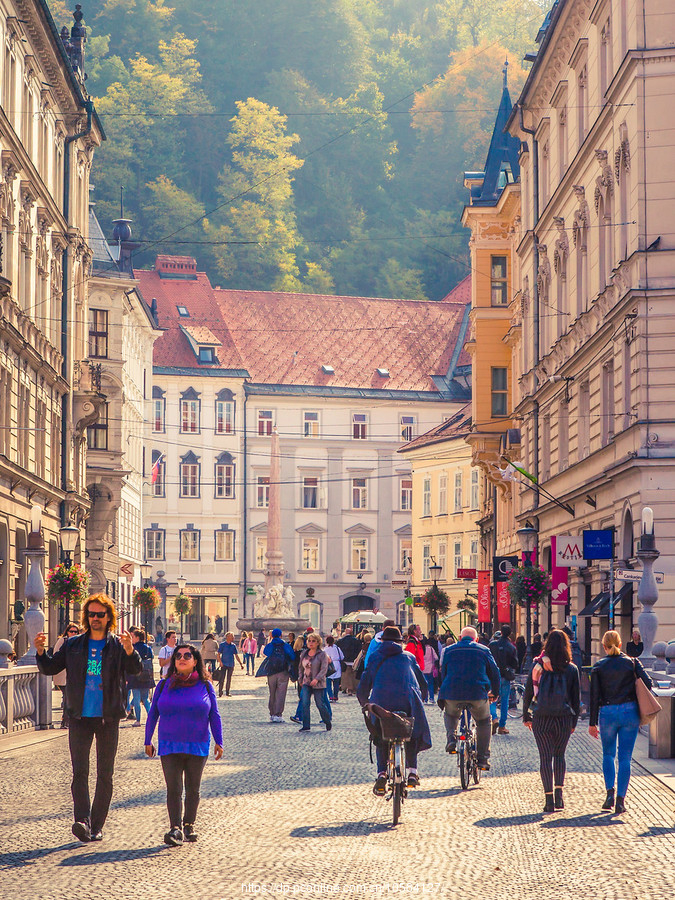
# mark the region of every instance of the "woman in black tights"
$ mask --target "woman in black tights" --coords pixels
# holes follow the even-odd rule
[[[563,789],[566,768],[565,751],[571,735],[575,729],[580,711],[580,685],[578,668],[572,663],[572,653],[569,639],[563,631],[555,630],[548,635],[542,654],[535,663],[528,677],[524,695],[523,722],[533,732],[540,757],[540,772],[545,794],[544,813],[564,808]]]

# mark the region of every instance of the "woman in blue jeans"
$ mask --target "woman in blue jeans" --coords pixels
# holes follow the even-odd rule
[[[607,655],[593,666],[591,673],[591,686],[589,732],[593,737],[601,739],[603,754],[603,772],[607,794],[602,809],[611,810],[613,806],[616,813],[623,813],[625,809],[625,798],[630,780],[631,760],[640,722],[640,717],[635,686],[636,678],[640,677],[646,686],[651,690],[652,682],[639,661],[632,659],[621,652],[621,640],[617,631],[607,631],[603,638],[603,647]],[[618,746],[618,772],[615,764]]]

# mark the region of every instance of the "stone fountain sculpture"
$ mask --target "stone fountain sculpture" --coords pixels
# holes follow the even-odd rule
[[[294,594],[290,586],[284,586],[285,565],[281,549],[281,525],[280,482],[281,476],[279,435],[275,427],[271,439],[271,453],[265,584],[254,586],[256,598],[253,605],[253,618],[239,618],[236,623],[238,630],[258,632],[261,628],[267,631],[278,627],[284,632],[292,631],[298,634],[302,633],[310,623],[308,619],[299,618],[294,615]]]

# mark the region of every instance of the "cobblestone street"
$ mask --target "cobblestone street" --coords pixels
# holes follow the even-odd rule
[[[168,894],[203,900],[248,896],[274,884],[297,896],[357,893],[368,896],[404,893],[399,883],[406,882],[412,895],[517,900],[588,897],[597,900],[663,900],[672,894],[675,847],[675,794],[636,766],[624,816],[614,817],[599,811],[604,796],[598,743],[589,738],[583,725],[570,744],[565,810],[544,817],[535,743],[520,722],[510,723],[511,735],[493,738],[492,770],[476,788],[461,793],[454,757],[446,756],[440,711],[428,707],[435,747],[420,757],[421,788],[410,793],[399,827],[391,827],[391,806],[370,793],[375,769],[369,762],[366,735],[356,700],[343,698],[334,708],[334,729],[329,735],[318,725],[307,735],[299,735],[295,724],[271,725],[268,721],[265,683],[237,674],[231,699],[220,701],[225,733],[225,754],[221,763],[210,759],[203,780],[198,843],[171,850],[161,842],[166,826],[164,783],[159,762],[143,756],[143,731],[123,724],[117,763],[113,804],[102,844],[80,845],[71,835],[70,767],[65,738],[0,754],[0,896],[14,900],[152,900]],[[286,714],[291,714],[295,690],[290,691]]]

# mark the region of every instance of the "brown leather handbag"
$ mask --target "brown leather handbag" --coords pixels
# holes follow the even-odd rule
[[[637,700],[640,714],[640,724],[644,725],[649,723],[662,711],[662,707],[657,698],[638,675],[634,664],[636,680],[635,684]]]

